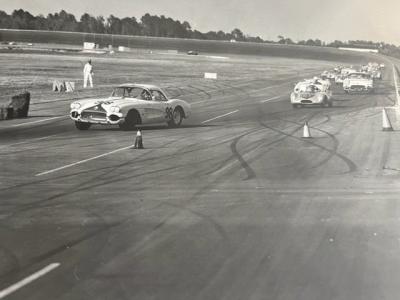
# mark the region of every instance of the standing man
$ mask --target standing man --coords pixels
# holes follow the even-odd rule
[[[91,63],[91,59],[90,58],[86,64],[85,64],[83,72],[84,74],[84,88],[88,87],[87,86],[87,81],[89,80],[90,87],[93,88],[93,82],[92,78],[93,72],[93,68]]]

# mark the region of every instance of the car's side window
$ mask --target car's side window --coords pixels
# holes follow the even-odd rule
[[[156,101],[167,101],[166,97],[161,92],[156,90],[153,90],[151,91],[153,99]]]

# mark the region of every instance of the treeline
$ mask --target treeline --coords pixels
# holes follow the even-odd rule
[[[80,32],[93,33],[126,35],[160,37],[181,38],[193,39],[234,41],[268,43],[275,43],[291,45],[299,45],[325,47],[345,47],[372,48],[377,49],[383,54],[400,57],[400,48],[394,45],[381,42],[377,42],[358,40],[344,42],[337,40],[327,43],[318,39],[311,39],[294,41],[290,38],[279,35],[276,41],[268,40],[264,40],[258,36],[254,37],[243,33],[240,29],[236,28],[230,32],[216,31],[211,31],[204,33],[194,29],[191,26],[187,21],[181,22],[165,16],[150,15],[148,12],[138,20],[134,17],[119,18],[112,15],[106,18],[102,16],[95,16],[85,13],[77,20],[74,15],[62,10],[58,13],[50,14],[46,16],[40,15],[34,16],[27,11],[21,9],[13,11],[9,16],[6,12],[0,10],[0,28],[7,29],[16,29],[39,30]]]
[[[95,16],[85,13],[77,20],[74,15],[62,10],[59,13],[49,14],[46,17],[42,15],[34,16],[27,11],[21,9],[13,11],[10,16],[5,11],[0,11],[0,28],[7,29],[46,30],[53,31],[65,31],[110,34],[144,36],[197,39],[215,40],[265,42],[259,37],[253,37],[245,34],[239,29],[235,28],[231,32],[215,31],[210,31],[205,33],[192,29],[191,25],[186,21],[182,22],[163,16],[151,15],[147,13],[138,20],[134,17],[126,17],[121,19],[112,15],[106,18],[102,16]]]
[[[314,39],[302,40],[295,42],[290,38],[286,38],[280,34],[278,37],[278,43],[281,44],[294,45],[317,46],[338,48],[341,47],[348,47],[374,49],[378,50],[382,54],[394,57],[400,58],[400,47],[393,44],[389,44],[384,42],[379,42],[360,40],[350,40],[345,42],[338,40],[328,43],[322,41],[318,39],[312,40]]]

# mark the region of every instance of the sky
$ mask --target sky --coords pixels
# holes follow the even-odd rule
[[[357,39],[379,41],[400,45],[400,0],[256,0],[118,0],[112,1],[90,0],[0,0],[0,9],[10,13],[15,9],[24,9],[35,15],[58,12],[63,9],[79,18],[85,12],[95,16],[102,15],[106,17],[112,14],[118,17],[134,17],[138,19],[147,12],[153,15],[164,15],[180,21],[188,21],[194,29],[204,32],[212,30],[229,32],[236,28],[241,29],[244,33],[270,40],[277,40],[278,35],[291,38],[296,41],[311,38],[317,38],[328,42],[336,39],[345,41]]]

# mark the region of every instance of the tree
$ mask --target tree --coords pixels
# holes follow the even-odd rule
[[[234,39],[238,41],[245,41],[245,37],[243,33],[240,29],[234,28],[236,29],[232,30],[231,34]]]

